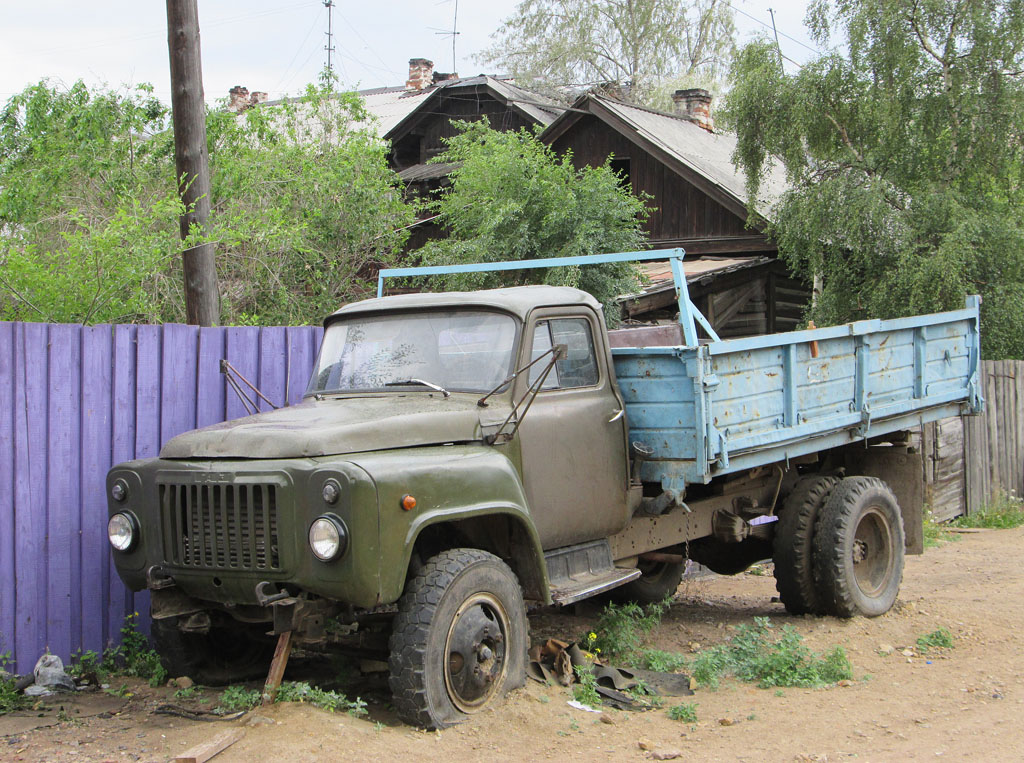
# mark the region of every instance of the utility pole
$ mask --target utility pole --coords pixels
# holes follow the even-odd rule
[[[171,83],[172,122],[175,141],[175,163],[180,197],[186,209],[180,219],[180,237],[185,240],[193,226],[204,229],[210,212],[210,187],[205,122],[205,107],[202,80],[197,0],[166,0]],[[213,244],[203,243],[182,251],[187,324],[211,327],[219,322],[219,296]]]
[[[323,5],[328,11],[328,31],[326,32],[327,42],[325,49],[327,56],[326,70],[328,74],[328,81],[331,81],[331,74],[333,74],[332,63],[332,54],[335,50],[333,43],[333,9],[335,5],[333,0],[323,0]]]

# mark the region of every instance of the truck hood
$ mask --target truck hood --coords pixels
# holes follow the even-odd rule
[[[457,395],[447,398],[426,394],[413,394],[315,400],[210,426],[176,436],[165,444],[160,453],[161,458],[281,458],[328,456],[377,450],[480,440],[483,436],[481,413],[487,417],[487,422],[498,425],[508,413],[477,406],[473,397]]]

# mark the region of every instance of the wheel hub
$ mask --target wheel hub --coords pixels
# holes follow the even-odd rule
[[[486,704],[498,687],[506,669],[505,638],[509,625],[507,614],[494,596],[481,593],[464,602],[453,619],[448,635],[446,647],[445,684],[453,704],[464,712],[472,712]]]
[[[856,527],[852,547],[852,559],[855,579],[862,592],[870,596],[877,595],[884,587],[892,572],[895,562],[891,549],[894,542],[893,531],[884,514],[876,507],[869,507],[860,518]]]

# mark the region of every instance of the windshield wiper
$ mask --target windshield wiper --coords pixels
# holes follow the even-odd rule
[[[410,378],[412,379],[388,382],[383,386],[398,386],[421,385],[442,393],[445,398],[450,397],[451,393],[442,387],[427,381],[415,378]]]

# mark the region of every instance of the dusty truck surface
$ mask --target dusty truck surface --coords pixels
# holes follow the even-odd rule
[[[339,641],[388,660],[395,707],[404,720],[428,727],[447,726],[480,709],[524,679],[528,605],[563,605],[600,594],[648,603],[674,593],[689,559],[728,575],[772,557],[781,600],[790,612],[875,616],[889,610],[898,595],[905,553],[922,549],[920,461],[904,432],[926,421],[980,410],[978,298],[954,312],[721,341],[688,299],[679,250],[528,262],[530,268],[670,257],[678,291],[679,324],[607,331],[599,303],[572,287],[531,286],[474,292],[406,294],[351,303],[328,318],[319,357],[302,404],[182,434],[166,443],[158,458],[120,464],[109,471],[110,539],[119,574],[132,589],[152,589],[153,636],[169,671],[209,683],[231,681],[255,667],[265,670],[275,634],[289,633],[300,642]],[[524,262],[383,271],[385,276],[523,268]]]

